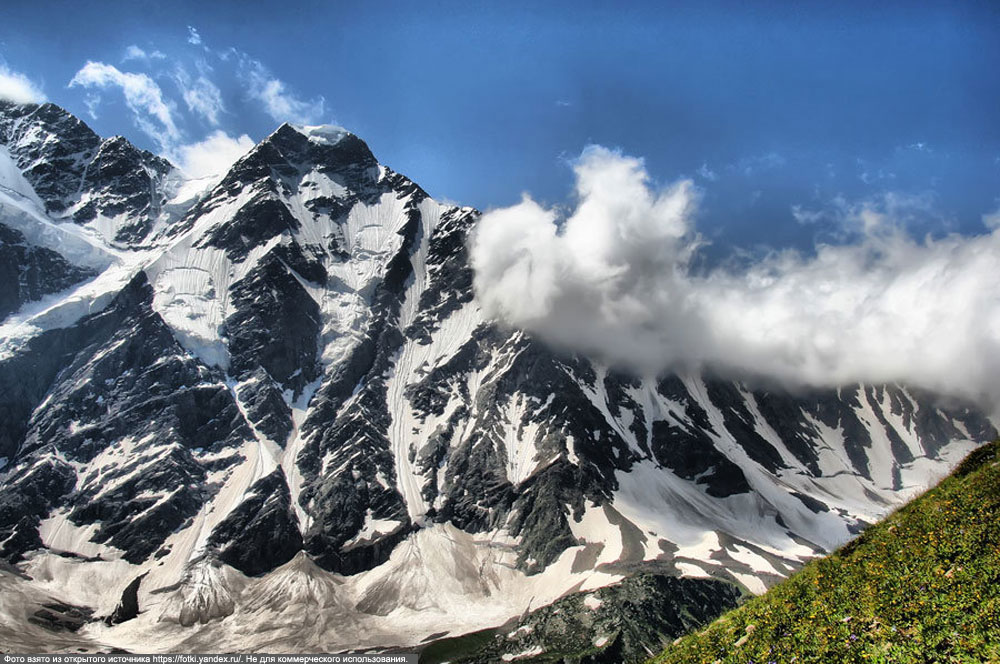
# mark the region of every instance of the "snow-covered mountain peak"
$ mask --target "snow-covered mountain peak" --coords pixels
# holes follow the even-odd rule
[[[275,154],[269,148],[273,149],[288,164],[301,169],[315,168],[328,173],[340,173],[346,176],[353,173],[362,174],[368,169],[377,168],[378,163],[365,142],[357,136],[339,127],[329,126],[308,127],[284,124],[262,142],[259,147],[262,156],[273,158]]]
[[[83,139],[94,143],[101,139],[81,120],[61,107],[49,102],[38,104],[31,103],[21,104],[0,99],[0,123],[25,123],[33,125],[35,129],[31,134],[34,138],[44,140],[64,139],[75,133],[83,133]]]
[[[347,211],[354,200],[371,197],[377,190],[382,171],[367,145],[358,137],[338,128],[302,128],[285,123],[233,164],[222,180],[206,194],[179,225],[166,230],[169,236],[176,237],[192,228],[195,221],[216,208],[235,202],[261,199],[280,200],[294,208],[291,198],[316,209],[318,214],[335,217]]]

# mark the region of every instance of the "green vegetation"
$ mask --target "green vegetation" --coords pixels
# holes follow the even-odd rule
[[[680,663],[819,663],[1000,662],[1000,467],[1000,442],[977,449],[943,482],[827,558],[813,562],[765,594],[722,616],[707,628],[682,638],[651,661],[657,664]]]

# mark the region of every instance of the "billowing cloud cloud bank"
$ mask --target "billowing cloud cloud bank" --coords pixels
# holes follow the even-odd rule
[[[644,374],[708,367],[739,377],[767,377],[794,386],[833,386],[858,381],[903,383],[952,395],[995,403],[1000,396],[1000,228],[982,236],[913,240],[893,218],[890,209],[873,203],[855,205],[844,212],[862,233],[854,244],[819,246],[812,257],[790,251],[778,252],[742,268],[718,268],[699,275],[689,268],[701,241],[694,224],[699,193],[687,179],[660,191],[652,189],[642,161],[598,147],[589,147],[575,164],[577,204],[566,219],[526,197],[519,205],[484,213],[470,245],[477,296],[486,313],[563,348],[584,352]]]

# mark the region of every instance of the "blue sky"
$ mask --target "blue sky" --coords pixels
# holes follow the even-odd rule
[[[570,195],[573,174],[567,163],[593,142],[644,158],[650,176],[662,185],[689,176],[701,192],[699,229],[719,247],[802,246],[850,237],[847,212],[864,200],[893,212],[915,233],[983,232],[982,215],[997,209],[1000,175],[1000,9],[987,3],[885,4],[875,10],[862,3],[758,3],[753,9],[734,3],[632,3],[626,11],[607,3],[553,2],[539,8],[517,3],[25,2],[7,0],[0,32],[0,64],[8,75],[26,77],[46,98],[81,116],[100,134],[122,133],[144,148],[174,154],[213,135],[260,140],[284,120],[339,123],[363,137],[382,162],[408,175],[437,197],[486,208],[513,204],[524,190],[543,202],[561,203]],[[130,109],[123,87],[131,85],[134,98]],[[148,97],[150,81],[160,98]]]

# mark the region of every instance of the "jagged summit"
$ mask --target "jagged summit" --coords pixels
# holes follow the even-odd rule
[[[617,373],[588,358],[566,356],[485,317],[474,296],[467,247],[477,211],[437,203],[413,182],[378,162],[362,139],[338,128],[280,127],[232,166],[219,183],[183,209],[163,212],[163,178],[170,165],[118,138],[102,140],[59,109],[3,106],[0,113],[0,222],[17,232],[0,232],[0,268],[28,285],[1,282],[8,310],[0,326],[0,555],[36,579],[62,578],[63,600],[111,616],[123,591],[138,577],[139,615],[124,626],[100,627],[99,640],[126,649],[201,644],[253,648],[257,625],[267,624],[305,650],[417,644],[430,635],[493,626],[572,590],[596,588],[638,571],[724,579],[758,592],[924,488],[972,446],[997,434],[992,422],[977,411],[896,385],[855,385],[798,395],[695,374],[637,377]],[[303,598],[303,606],[286,615],[272,603],[283,597]],[[53,267],[40,285],[33,281],[42,265]],[[73,271],[94,253],[88,273]]]
[[[284,162],[294,165],[319,167],[325,171],[337,172],[347,169],[359,171],[368,168],[378,168],[378,163],[365,142],[357,136],[342,128],[330,125],[316,126],[301,126],[285,123],[260,143],[255,150],[260,152],[262,157],[271,157],[277,153]]]
[[[297,128],[286,123],[258,144],[232,166],[219,183],[196,204],[181,222],[166,230],[168,236],[175,237],[191,230],[195,222],[219,206],[240,202],[251,207],[262,205],[269,211],[264,215],[242,213],[234,223],[244,226],[247,216],[261,220],[261,228],[246,228],[237,232],[248,237],[272,237],[277,230],[298,226],[289,209],[305,204],[308,212],[333,217],[347,213],[357,200],[373,201],[377,199],[390,173],[399,184],[405,179],[380,166],[368,147],[359,137],[338,128],[326,127]]]
[[[175,168],[164,159],[136,147],[121,136],[101,140],[84,122],[52,103],[20,105],[0,101],[0,141],[14,165],[42,204],[45,212],[57,221],[70,220],[89,229],[100,241],[115,247],[140,247],[149,237],[167,199],[162,186],[165,176]]]
[[[21,103],[0,99],[0,114],[8,120],[22,120],[50,128],[62,127],[67,137],[70,133],[82,132],[91,142],[101,140],[86,123],[60,106],[50,102],[45,102],[41,104],[31,103]]]

